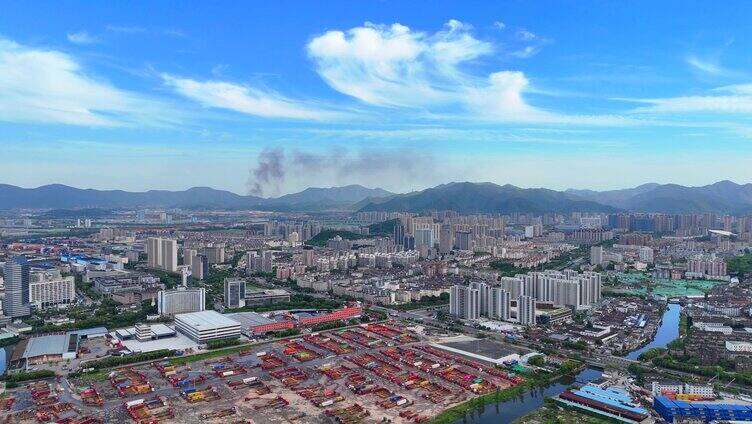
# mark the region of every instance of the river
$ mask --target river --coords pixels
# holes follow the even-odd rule
[[[6,354],[6,349],[4,348],[0,348],[0,375],[4,374],[6,370],[6,359],[7,361]]]
[[[654,338],[650,343],[637,350],[630,352],[627,356],[628,359],[636,360],[640,354],[652,348],[665,348],[668,343],[679,337],[679,329],[681,305],[671,303],[673,304],[668,304],[668,307],[663,315],[661,324],[658,329]]]
[[[576,382],[582,384],[597,379],[602,375],[601,371],[591,368],[586,368],[574,377],[563,377],[547,386],[538,388],[523,394],[517,398],[492,404],[481,406],[474,410],[468,411],[464,419],[457,420],[454,424],[490,424],[509,423],[526,415],[542,406],[545,398],[555,396],[559,394]]]

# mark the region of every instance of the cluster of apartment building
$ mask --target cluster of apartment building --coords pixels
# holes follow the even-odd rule
[[[513,321],[525,325],[536,325],[537,302],[555,307],[568,307],[574,309],[580,309],[594,305],[601,300],[601,274],[593,272],[578,273],[572,270],[561,271],[532,272],[511,277],[502,277],[500,283],[474,282],[466,285],[454,285],[450,293],[450,314],[462,319],[477,320],[482,316],[505,321]]]

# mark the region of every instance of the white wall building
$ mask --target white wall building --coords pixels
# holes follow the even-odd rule
[[[185,313],[205,311],[205,288],[185,288],[181,287],[173,290],[162,290],[158,292],[157,303],[159,314],[169,316]]]
[[[241,332],[240,327],[240,323],[212,310],[175,315],[175,324],[178,331],[199,343],[205,343],[212,340],[235,338],[240,337]]]

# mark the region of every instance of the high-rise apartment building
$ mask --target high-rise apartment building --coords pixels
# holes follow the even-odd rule
[[[452,249],[453,243],[452,230],[452,226],[449,224],[445,224],[440,227],[439,246],[439,253],[444,254],[448,254]]]
[[[172,239],[161,239],[161,268],[169,272],[177,272],[178,262],[178,250],[177,241]]]
[[[450,290],[450,314],[459,318],[469,320],[477,320],[480,316],[480,291],[467,286],[454,285]]]
[[[274,262],[273,263],[274,255],[273,251],[269,250],[262,250],[261,253],[261,271],[267,273],[273,272]]]
[[[160,238],[148,238],[146,244],[147,262],[148,268],[158,269],[162,269],[162,243]]]
[[[471,233],[468,231],[456,231],[454,238],[454,248],[461,250],[472,250],[471,241]]]
[[[420,228],[415,230],[415,235],[414,233],[415,240],[415,244],[416,250],[423,246],[425,246],[429,248],[433,248],[434,242],[434,236],[433,229],[429,228]]]
[[[511,297],[509,292],[499,287],[495,287],[491,289],[490,310],[489,318],[507,321],[511,320]]]
[[[533,326],[536,324],[536,301],[534,297],[530,296],[521,296],[517,298],[517,322],[522,325]]]
[[[592,246],[590,250],[590,263],[593,265],[599,265],[603,264],[604,260],[603,258],[604,248],[601,246]]]

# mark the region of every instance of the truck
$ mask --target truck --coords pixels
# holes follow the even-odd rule
[[[143,398],[139,398],[141,399],[132,400],[125,403],[126,407],[129,408],[144,403],[144,399]]]

